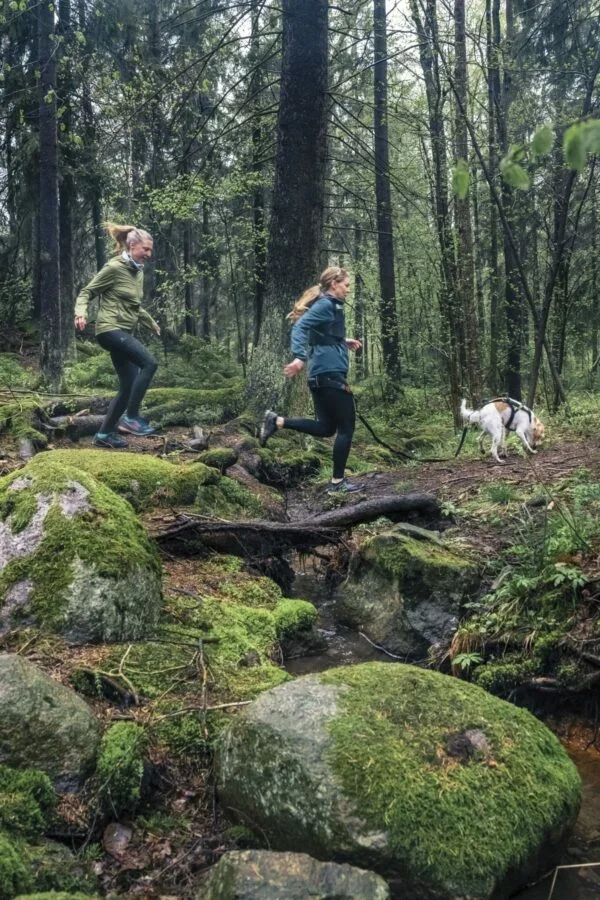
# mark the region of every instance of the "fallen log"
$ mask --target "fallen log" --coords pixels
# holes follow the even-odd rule
[[[83,437],[92,435],[99,431],[104,417],[100,415],[65,415],[50,418],[41,424],[41,428],[49,432],[59,431],[67,435],[71,440],[76,441]]]
[[[217,521],[209,517],[189,514],[178,516],[174,523],[154,536],[161,545],[172,552],[189,553],[207,550],[247,557],[268,557],[279,556],[293,549],[299,552],[308,552],[319,546],[343,543],[345,531],[353,525],[374,520],[382,516],[395,520],[415,516],[429,520],[441,517],[440,503],[433,496],[418,494],[402,495],[387,495],[326,512],[299,522],[278,522],[259,520],[231,522]]]

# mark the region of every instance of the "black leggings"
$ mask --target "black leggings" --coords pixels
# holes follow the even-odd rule
[[[352,393],[333,387],[311,389],[315,410],[316,420],[300,418],[285,418],[283,427],[320,437],[328,437],[337,432],[333,448],[333,479],[343,479],[347,459],[350,451],[355,425],[355,408],[354,399]]]
[[[100,429],[101,433],[109,433],[114,431],[118,421],[125,411],[130,418],[138,417],[140,405],[153,377],[158,365],[157,361],[141,342],[136,339],[130,332],[122,330],[114,330],[97,335],[97,340],[101,347],[110,352],[113,365],[119,378],[120,390],[111,402]]]

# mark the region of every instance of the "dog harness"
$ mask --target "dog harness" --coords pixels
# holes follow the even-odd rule
[[[514,430],[511,426],[518,411],[524,411],[528,416],[530,423],[532,420],[533,414],[531,409],[530,409],[521,402],[509,397],[505,396],[503,397],[499,397],[489,401],[485,405],[488,403],[503,402],[509,406],[511,411],[508,421],[504,426],[509,432]]]

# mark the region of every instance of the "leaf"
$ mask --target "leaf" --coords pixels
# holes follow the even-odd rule
[[[505,181],[513,188],[520,190],[528,190],[530,186],[530,179],[523,167],[516,163],[511,163],[504,168],[502,175]]]
[[[587,151],[594,154],[600,154],[600,120],[593,119],[586,122],[584,128],[583,137],[585,149]]]
[[[470,180],[470,174],[466,161],[461,159],[457,163],[453,172],[452,183],[453,191],[458,197],[460,199],[464,200],[468,195]]]
[[[554,134],[552,130],[549,126],[545,125],[537,130],[531,142],[531,151],[535,156],[549,153],[552,148],[554,140]]]
[[[570,167],[581,171],[585,165],[585,155],[584,126],[580,123],[575,123],[568,128],[564,136],[563,149],[566,163]]]

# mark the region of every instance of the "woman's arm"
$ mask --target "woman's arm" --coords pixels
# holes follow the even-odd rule
[[[297,321],[292,328],[291,341],[291,348],[294,355],[298,360],[306,361],[308,343],[311,329],[321,327],[334,321],[335,315],[333,304],[327,299],[322,299],[315,302]]]
[[[158,335],[160,335],[160,328],[158,324],[146,309],[140,307],[139,314],[139,319],[142,323],[147,325]]]
[[[113,285],[115,278],[115,270],[113,266],[107,264],[94,276],[87,286],[82,289],[76,300],[74,313],[76,319],[86,319],[88,311],[89,303],[93,296],[100,294]]]

